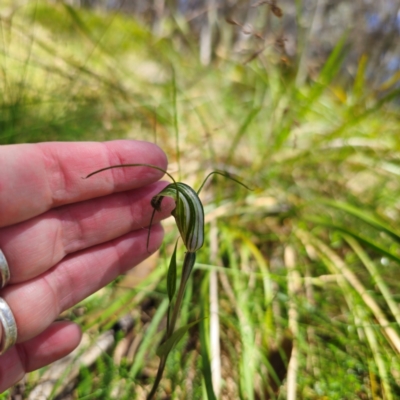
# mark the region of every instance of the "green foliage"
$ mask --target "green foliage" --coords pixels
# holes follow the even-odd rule
[[[180,180],[198,188],[206,175],[215,169],[241,176],[256,189],[251,192],[240,190],[234,182],[207,183],[201,193],[205,219],[204,244],[190,270],[177,323],[187,334],[179,341],[174,339],[159,392],[179,398],[198,398],[277,399],[289,392],[303,399],[381,398],[396,399],[400,392],[398,285],[399,251],[399,174],[400,144],[397,90],[370,86],[365,76],[366,61],[362,58],[353,83],[343,87],[339,74],[346,51],[343,38],[318,72],[305,85],[296,85],[296,59],[289,66],[281,65],[273,50],[268,48],[245,66],[230,56],[206,68],[199,64],[192,45],[182,46],[180,21],[169,21],[168,35],[155,39],[148,30],[127,16],[96,13],[37,1],[14,14],[12,24],[2,17],[1,57],[0,138],[1,144],[45,140],[100,140],[123,137],[154,140],[167,151],[174,174],[179,168]],[[129,312],[136,324],[125,337],[135,345],[118,361],[105,354],[92,368],[81,368],[75,395],[81,398],[110,398],[114,388],[122,399],[134,399],[138,392],[147,394],[157,372],[156,351],[163,339],[170,301],[177,298],[176,280],[185,257],[183,245],[175,247],[177,233],[167,221],[164,255],[151,275],[135,287],[124,287],[124,278],[86,300],[66,315],[79,322],[92,338],[112,327],[119,317]],[[216,391],[213,359],[219,343],[221,386]],[[218,305],[216,333],[211,308]],[[296,363],[299,373],[288,372],[288,363]],[[211,275],[217,274],[217,290],[211,288]],[[34,387],[38,375],[31,374],[28,387]],[[165,265],[172,253],[170,268]],[[119,336],[117,346],[125,339]]]
[[[168,269],[167,280],[167,288],[168,296],[170,303],[171,303],[174,297],[176,291],[177,269],[176,255],[177,249],[177,242],[171,257],[170,264]]]
[[[149,32],[130,18],[125,17],[121,14],[93,13],[84,9],[78,10],[67,4],[61,2],[57,4],[50,4],[42,2],[32,2],[21,10],[25,18],[31,22],[39,24],[60,40],[85,40],[90,44],[94,45],[96,51],[100,50],[111,55],[120,54],[127,50],[130,51],[138,44],[151,39]],[[112,32],[117,26],[118,32],[114,33]],[[143,46],[136,46],[140,48]]]
[[[170,336],[172,337],[169,338],[158,347],[156,354],[160,357],[166,357],[177,343],[179,343],[179,342],[189,330],[192,327],[197,324],[198,324],[199,321],[195,321],[178,329]]]

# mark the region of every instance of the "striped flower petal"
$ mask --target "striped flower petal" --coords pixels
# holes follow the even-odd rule
[[[176,203],[176,207],[172,212],[184,244],[188,252],[195,252],[201,248],[204,242],[204,212],[202,204],[196,192],[191,187],[184,183],[178,182],[176,183],[172,183],[165,187],[158,195],[154,196],[151,202],[154,209],[158,211],[160,210],[162,201],[165,196],[170,197],[174,199]]]

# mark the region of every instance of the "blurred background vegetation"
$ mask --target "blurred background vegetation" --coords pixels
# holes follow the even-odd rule
[[[199,252],[194,274],[188,289],[179,325],[207,317],[191,329],[170,356],[158,398],[164,399],[400,399],[400,300],[398,274],[400,259],[400,182],[399,87],[400,71],[400,1],[258,0],[160,0],[2,1],[0,7],[0,144],[56,140],[107,140],[119,138],[143,139],[156,142],[168,153],[172,175],[198,188],[208,172],[219,168],[238,175],[255,190],[251,192],[218,177],[202,193],[206,214],[207,243]],[[85,331],[83,343],[68,359],[32,374],[0,397],[6,399],[145,399],[158,368],[155,350],[162,337],[167,301],[165,272],[177,235],[172,221],[166,220],[166,241],[160,253],[61,316],[79,322]]]

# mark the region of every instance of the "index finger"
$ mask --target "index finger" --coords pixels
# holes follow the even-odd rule
[[[148,142],[124,140],[105,142],[57,142],[0,146],[0,227],[9,225],[26,220],[57,206],[81,201],[147,185],[160,179],[164,175],[161,171],[147,167],[120,168],[106,171],[100,175],[85,179],[81,179],[95,170],[114,165],[132,163],[144,163],[154,165],[163,169],[167,168],[167,160],[163,151],[157,146]]]

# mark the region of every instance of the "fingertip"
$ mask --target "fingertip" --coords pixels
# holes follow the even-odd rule
[[[166,171],[168,165],[168,161],[166,153],[162,149],[161,147],[154,143],[146,141],[132,140],[115,140],[113,141],[105,142],[106,146],[112,151],[116,151],[119,150],[118,157],[121,164],[126,164],[138,162],[144,162],[148,164],[154,165]],[[125,149],[125,151],[121,151],[121,143]],[[131,157],[133,153],[136,157]]]
[[[46,330],[34,338],[23,343],[18,344],[10,349],[0,357],[0,394],[23,378],[24,374],[43,367],[64,357],[73,351],[79,345],[82,335],[80,328],[75,323],[63,321],[61,322],[55,322],[49,326]]]
[[[151,148],[151,152],[156,156],[159,161],[159,165],[162,169],[166,170],[168,166],[168,159],[166,154],[162,149],[161,147],[154,143],[146,142]]]
[[[43,332],[34,338],[24,343],[18,345],[20,348],[19,354],[23,353],[25,372],[29,372],[35,370],[51,363],[71,353],[80,343],[82,336],[82,332],[79,326],[73,322],[65,321],[59,321],[52,324]]]
[[[148,164],[154,165],[160,168],[166,172],[168,165],[168,161],[167,156],[163,150],[157,144],[145,141],[141,141],[143,154],[144,154],[147,160],[149,160]],[[136,140],[136,145],[138,143]]]
[[[108,156],[107,164],[103,168],[93,171],[89,175],[104,171],[109,170],[109,176],[112,177],[112,187],[113,191],[118,191],[137,188],[148,185],[161,179],[165,173],[168,164],[166,155],[160,147],[153,143],[144,141],[130,140],[118,140],[116,141],[102,142]]]

